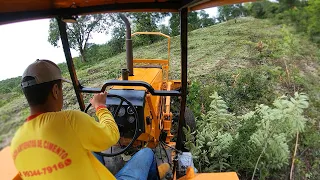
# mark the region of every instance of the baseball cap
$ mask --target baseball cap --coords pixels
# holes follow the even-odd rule
[[[62,77],[60,68],[53,62],[48,60],[41,60],[37,59],[36,61],[28,66],[24,72],[22,76],[22,80],[26,77],[33,77],[34,79],[22,82],[21,85],[22,88],[30,87],[31,86],[40,84],[56,80],[61,80],[64,82],[73,83],[69,80],[65,79]]]

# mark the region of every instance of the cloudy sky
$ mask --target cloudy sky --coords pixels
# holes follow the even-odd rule
[[[5,25],[0,26],[0,80],[18,76],[22,75],[25,68],[31,63],[37,59],[48,59],[53,61],[57,63],[65,62],[64,54],[62,48],[55,48],[47,42],[49,22],[49,19],[44,19],[42,20],[30,21],[11,24]],[[104,34],[93,34],[93,39],[89,41],[98,44],[104,43],[108,40],[108,36]],[[217,12],[216,8],[205,9],[210,15],[210,17],[216,16]],[[77,56],[78,52],[72,51],[72,56]],[[169,18],[167,18],[163,23],[167,23]]]

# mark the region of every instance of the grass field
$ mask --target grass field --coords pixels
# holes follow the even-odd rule
[[[250,18],[241,18],[236,22],[230,21],[190,32],[188,42],[188,79],[197,85],[191,87],[188,102],[197,117],[206,112],[210,102],[205,99],[216,90],[226,101],[234,114],[246,112],[257,104],[263,103],[268,104],[276,97],[286,94],[292,94],[296,91],[307,93],[310,99],[310,108],[305,112],[311,124],[304,137],[305,145],[313,149],[320,147],[320,143],[311,145],[311,141],[318,141],[316,134],[320,127],[320,59],[320,51],[318,47],[302,35],[294,33],[292,28],[281,25],[274,25],[270,20],[261,20]],[[27,103],[19,90],[19,85],[16,83],[10,92],[0,93],[0,149],[8,145],[17,128],[24,122],[29,113]],[[85,86],[100,87],[105,80],[117,78],[120,74],[120,69],[125,67],[125,52],[111,58],[81,66],[77,71],[78,78]],[[150,45],[134,49],[134,58],[166,58],[167,54],[166,41],[164,40]],[[170,78],[176,79],[180,77],[180,40],[178,36],[172,38],[170,66]],[[72,86],[64,85],[65,98],[64,109],[79,109]],[[8,79],[0,82],[0,86],[6,86],[10,80],[17,82],[17,79]],[[236,84],[242,84],[241,89],[234,90]],[[63,74],[68,77],[67,71]],[[250,90],[253,85],[257,86]],[[254,80],[249,82],[250,78]]]

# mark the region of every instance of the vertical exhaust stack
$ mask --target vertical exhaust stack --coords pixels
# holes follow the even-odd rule
[[[133,76],[133,53],[132,44],[131,33],[131,29],[130,24],[127,18],[122,14],[120,14],[120,17],[124,22],[126,26],[126,52],[127,64],[127,68],[129,71],[129,76]]]

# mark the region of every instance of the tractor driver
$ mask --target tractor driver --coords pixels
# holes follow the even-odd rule
[[[136,153],[127,163],[115,176],[93,155],[92,151],[97,152],[105,150],[116,144],[119,139],[119,131],[116,123],[113,117],[105,105],[107,92],[94,95],[90,102],[95,109],[99,122],[97,122],[87,114],[76,110],[61,111],[63,106],[63,97],[62,82],[66,81],[62,77],[59,67],[54,63],[48,60],[38,60],[27,67],[23,74],[21,86],[30,107],[30,115],[22,126],[17,131],[11,143],[11,153],[16,167],[19,173],[15,178],[18,179],[36,179],[55,180],[59,179],[94,180],[99,179],[103,180],[118,179],[128,180],[135,179],[158,179],[157,169],[154,154],[152,150],[148,148],[143,149]],[[158,167],[159,175],[161,180],[169,168],[169,165],[165,163]]]

